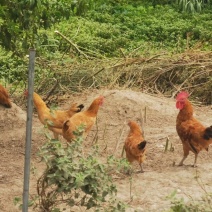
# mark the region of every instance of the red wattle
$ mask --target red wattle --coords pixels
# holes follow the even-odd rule
[[[181,110],[183,107],[183,103],[178,101],[177,103],[176,101],[176,108]]]

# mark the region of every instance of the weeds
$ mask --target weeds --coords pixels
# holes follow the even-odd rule
[[[171,198],[171,205],[170,210],[167,211],[170,212],[206,212],[211,212],[212,210],[212,203],[211,198],[212,200],[212,194],[209,193],[205,195],[199,200],[191,200],[187,202],[182,198],[177,198],[176,195],[176,191],[174,191],[169,197],[170,200]]]
[[[211,52],[201,52],[197,53],[189,51],[187,53],[176,55],[171,58],[167,55],[164,55],[153,58],[152,57],[140,56],[137,58],[119,59],[119,61],[109,60],[96,60],[92,62],[84,62],[83,64],[73,65],[67,68],[63,66],[64,75],[58,75],[57,71],[54,73],[65,88],[73,90],[74,87],[78,91],[89,88],[100,88],[106,86],[110,88],[117,87],[136,89],[151,93],[163,94],[167,96],[174,97],[177,92],[182,89],[192,91],[191,97],[199,97],[198,101],[204,102],[206,104],[210,104],[211,89],[211,64],[210,60],[212,56]],[[127,62],[131,61],[131,63]]]
[[[125,211],[126,205],[116,199],[116,194],[117,190],[115,185],[112,182],[112,174],[117,173],[122,170],[127,168],[129,166],[125,159],[119,160],[112,156],[109,156],[105,164],[100,162],[97,158],[99,151],[97,146],[94,147],[91,153],[86,153],[83,148],[82,144],[83,140],[81,134],[83,130],[84,130],[82,125],[76,132],[77,138],[73,143],[67,143],[67,147],[64,147],[60,141],[51,139],[40,148],[39,155],[44,163],[47,165],[42,175],[37,179],[37,196],[30,201],[34,208],[38,208],[44,211],[61,211],[61,204],[65,209],[76,207],[88,209],[92,208],[96,211]],[[17,203],[18,199],[15,200]]]
[[[164,152],[170,151],[173,152],[174,151],[174,147],[168,136],[166,138],[166,142]]]

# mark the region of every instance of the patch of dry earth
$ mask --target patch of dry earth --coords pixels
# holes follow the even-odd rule
[[[177,197],[185,197],[185,200],[200,198],[204,193],[204,189],[208,192],[212,192],[212,175],[210,174],[212,169],[212,153],[210,147],[208,152],[201,152],[198,159],[199,166],[195,169],[190,166],[193,162],[195,156],[191,153],[185,162],[189,166],[180,167],[172,165],[181,161],[182,153],[182,146],[175,129],[175,122],[178,111],[175,108],[175,100],[150,95],[130,90],[94,90],[63,98],[61,96],[59,104],[62,108],[68,108],[71,103],[75,102],[84,104],[87,108],[94,98],[101,94],[105,96],[105,102],[98,115],[97,126],[94,126],[85,143],[88,150],[98,128],[98,143],[102,149],[107,148],[101,153],[102,158],[109,154],[115,154],[116,157],[120,157],[124,141],[128,133],[127,121],[131,120],[140,121],[145,119],[145,110],[146,112],[146,120],[143,124],[143,128],[145,132],[145,138],[148,142],[148,146],[147,159],[144,164],[146,172],[142,174],[135,172],[140,169],[136,163],[133,164],[134,170],[132,177],[132,183],[130,187],[130,177],[126,176],[122,178],[114,179],[118,189],[118,198],[130,204],[129,212],[136,209],[140,211],[163,211],[170,207],[170,201],[165,198],[177,189]],[[7,109],[0,107],[0,153],[1,157],[0,162],[0,211],[11,212],[19,211],[13,203],[13,199],[17,196],[21,197],[23,188],[23,174],[25,134],[25,125],[26,113],[13,103],[13,109]],[[32,164],[42,171],[43,166],[38,160],[36,153],[39,147],[45,142],[45,138],[43,134],[43,127],[35,114],[33,118]],[[211,125],[212,121],[212,111],[210,107],[195,107],[195,116],[206,125]],[[36,178],[31,174],[30,189],[31,195],[36,193]],[[163,152],[167,136],[174,147],[174,151]],[[115,151],[115,149],[118,142],[118,147]]]

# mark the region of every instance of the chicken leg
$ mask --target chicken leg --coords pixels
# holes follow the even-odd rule
[[[141,169],[141,173],[144,173],[143,166],[142,162],[141,164],[139,164]]]
[[[180,160],[179,166],[183,166],[184,164],[183,163],[186,158],[187,158],[187,154],[185,157],[184,155],[181,161]]]
[[[184,155],[181,161],[180,160],[179,166],[183,166],[183,163],[188,156],[189,154],[189,150],[188,146],[184,143],[183,142],[183,147]]]
[[[195,158],[194,162],[193,167],[197,167],[196,163],[197,161],[198,154],[195,154]]]

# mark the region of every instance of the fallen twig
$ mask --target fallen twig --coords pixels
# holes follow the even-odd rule
[[[90,57],[87,55],[76,46],[78,45],[75,44],[69,39],[61,33],[60,32],[56,30],[55,33],[59,35],[63,38],[69,43],[81,54],[87,59]]]

